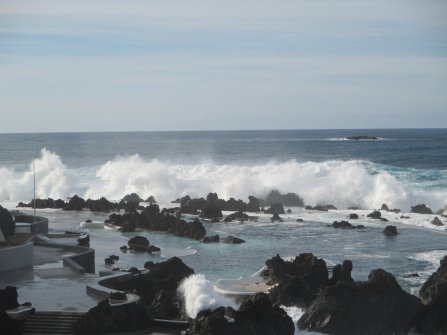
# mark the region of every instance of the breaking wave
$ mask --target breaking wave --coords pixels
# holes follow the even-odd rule
[[[414,181],[415,170],[413,169],[406,174],[401,169],[394,174],[378,165],[360,160],[312,162],[300,162],[293,160],[282,162],[271,161],[260,164],[220,164],[210,161],[199,163],[174,163],[156,159],[146,160],[137,155],[127,156],[118,156],[102,165],[73,169],[68,168],[56,153],[43,149],[39,158],[35,160],[36,182],[36,196],[42,198],[64,198],[77,194],[86,198],[97,198],[104,196],[112,200],[120,200],[125,194],[136,192],[143,198],[152,195],[159,201],[168,202],[187,194],[193,197],[205,196],[210,192],[217,192],[220,198],[236,197],[245,200],[251,195],[261,197],[273,189],[283,192],[295,192],[303,198],[307,205],[332,204],[340,208],[355,206],[369,209],[380,207],[382,203],[408,211],[411,205],[424,202],[436,210],[447,206],[447,188],[442,184],[447,176],[447,171],[437,169],[435,178],[442,187],[416,187],[422,183]],[[20,172],[8,167],[0,167],[0,200],[29,201],[33,194],[33,169],[31,161],[27,171]],[[426,175],[428,170],[421,170],[420,175]]]

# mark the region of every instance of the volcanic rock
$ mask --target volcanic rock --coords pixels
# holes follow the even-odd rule
[[[239,221],[244,222],[242,221],[247,221],[249,220],[249,216],[246,214],[240,211],[238,212],[236,212],[229,215],[223,220],[226,222]]]
[[[215,243],[219,242],[219,235],[212,235],[210,236],[206,236],[200,241],[203,243]]]
[[[234,244],[240,244],[245,242],[245,240],[230,235],[225,238],[224,237],[223,243]]]
[[[131,250],[138,251],[147,251],[148,248],[150,244],[148,239],[146,237],[142,236],[134,236],[128,241],[128,245]]]
[[[380,220],[381,218],[381,212],[379,211],[374,211],[370,213],[366,216],[373,219],[377,219]]]
[[[391,225],[387,226],[383,231],[383,234],[387,236],[396,236],[398,235],[397,228],[395,226]]]
[[[411,213],[428,214],[433,214],[432,210],[429,208],[424,204],[419,204],[415,206],[412,206],[411,209]]]
[[[348,218],[351,219],[358,219],[358,214],[354,213],[350,213],[352,214],[349,214]]]
[[[73,211],[74,210],[78,211],[82,210],[85,206],[85,200],[81,198],[76,195],[75,195],[71,197],[68,203],[67,202],[63,209],[65,210],[69,210]]]
[[[358,135],[354,136],[346,137],[346,139],[351,140],[377,140],[378,138],[374,136],[362,135]]]
[[[444,225],[441,220],[437,217],[435,217],[431,222],[433,225],[438,226],[442,226]]]
[[[145,201],[139,196],[139,195],[135,193],[130,193],[132,194],[128,194],[123,197],[122,201],[126,202],[130,202],[137,203]]]
[[[264,211],[265,214],[285,214],[285,211],[283,205],[280,203],[275,203],[271,205],[270,208]]]

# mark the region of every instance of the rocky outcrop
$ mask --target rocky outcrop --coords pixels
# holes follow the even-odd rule
[[[248,212],[259,212],[260,208],[260,204],[259,199],[253,196],[250,196],[248,197],[249,201],[247,205],[245,210]]]
[[[245,240],[230,235],[223,239],[223,243],[234,244],[238,244],[245,243]]]
[[[84,206],[87,209],[97,212],[105,212],[116,211],[120,209],[120,207],[117,203],[111,202],[104,197],[101,197],[101,198],[97,200],[89,199],[86,200]]]
[[[38,199],[32,200],[28,203],[19,202],[18,206],[16,207],[33,208],[41,209],[50,208],[59,209],[64,207],[65,206],[65,202],[61,199],[53,200],[55,199],[49,198],[47,199]]]
[[[246,214],[240,211],[239,212],[235,212],[227,216],[224,220],[226,222],[240,221],[241,222],[247,221],[249,220],[249,216]]]
[[[306,206],[305,209],[308,210],[325,211],[332,210],[336,210],[338,209],[334,206],[330,204],[328,205],[321,205],[319,204],[314,207],[310,206]]]
[[[256,335],[260,334],[269,335],[294,335],[294,326],[292,320],[283,309],[271,303],[267,295],[262,292],[245,299],[237,312],[231,308],[226,308],[220,307],[212,312],[208,310],[198,314],[197,318],[193,320],[191,325],[187,332],[190,335],[226,335],[230,334],[235,335]],[[233,323],[229,319],[235,320]]]
[[[280,203],[275,203],[271,205],[270,208],[264,211],[265,214],[285,214],[285,211],[283,205]]]
[[[333,285],[339,282],[352,282],[354,281],[352,277],[351,278],[351,274],[353,267],[352,261],[348,260],[344,260],[342,264],[338,264],[333,267],[332,272],[332,276],[329,280],[327,284],[328,285]]]
[[[136,251],[145,252],[146,252],[150,245],[150,243],[148,239],[146,237],[142,236],[135,236],[130,239],[129,239],[128,243],[129,249]]]
[[[271,219],[271,222],[283,222],[283,219],[279,216],[280,215],[276,213],[274,214],[273,215]]]
[[[157,203],[157,202],[154,197],[154,195],[153,197],[152,195],[148,197],[145,201],[145,202],[150,203]]]
[[[435,217],[431,222],[433,225],[438,226],[442,226],[444,225],[441,220],[437,217]]]
[[[352,214],[349,214],[348,218],[351,219],[358,219],[358,217],[359,219],[358,214],[354,213],[350,213]]]
[[[76,326],[75,329],[77,333],[85,333],[92,334],[103,333],[134,332],[140,329],[150,326],[152,322],[152,315],[149,307],[140,302],[111,307],[108,300],[103,300],[96,306],[90,309],[80,320]]]
[[[395,226],[391,225],[387,226],[383,231],[383,234],[386,236],[396,236],[398,235],[397,228]]]
[[[14,235],[15,233],[15,221],[13,217],[9,211],[1,206],[0,207],[0,228],[2,232],[4,237],[7,238]]]
[[[380,210],[391,212],[397,213],[401,212],[401,210],[396,208],[392,209],[391,209],[386,205],[388,204],[383,203]]]
[[[363,225],[359,225],[355,226],[351,224],[347,221],[341,220],[343,221],[334,221],[332,225],[329,225],[330,227],[344,229],[363,229],[364,227]]]
[[[419,204],[415,206],[411,206],[411,213],[426,214],[433,214],[432,210],[429,208],[424,204]]]
[[[71,197],[68,203],[67,202],[63,208],[65,210],[79,211],[83,209],[85,206],[85,200],[76,195],[75,195]]]
[[[374,136],[364,135],[358,135],[354,136],[346,137],[346,139],[351,140],[377,140],[378,138]]]
[[[206,236],[200,241],[203,243],[218,243],[219,241],[219,235],[212,235],[210,236]]]
[[[381,218],[381,212],[379,211],[374,211],[370,213],[366,216],[369,218],[380,220]]]
[[[433,273],[423,285],[420,291],[420,297],[425,305],[423,310],[415,319],[415,327],[418,332],[424,334],[447,334],[447,255],[440,261],[440,265],[436,272]]]
[[[143,200],[139,195],[135,193],[130,193],[132,194],[128,194],[123,197],[122,201],[127,202],[132,202],[136,203],[143,202]]]
[[[328,286],[321,291],[298,322],[298,328],[332,334],[405,334],[411,327],[412,318],[421,311],[422,305],[418,298],[402,290],[394,277],[389,273],[381,269],[371,271],[367,282],[357,282],[341,281],[334,285]]]
[[[321,289],[327,285],[328,279],[328,272],[325,261],[316,257],[310,253],[304,253],[296,257],[291,261],[285,261],[278,255],[266,261],[267,270],[262,275],[270,277],[269,285],[278,284],[269,291],[270,298],[274,304],[289,306],[293,305],[301,307],[306,307],[314,300],[316,295]]]

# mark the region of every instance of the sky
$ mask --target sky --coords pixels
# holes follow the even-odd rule
[[[447,128],[447,0],[376,0],[372,1],[352,0],[246,0],[187,0],[70,1],[62,0],[0,0],[0,132],[135,131],[188,130],[370,128]]]

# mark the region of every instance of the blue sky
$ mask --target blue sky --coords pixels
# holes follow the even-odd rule
[[[0,89],[1,113],[0,132],[98,131],[237,129],[366,128],[425,127],[447,127],[447,3],[443,1],[331,1],[327,0],[297,1],[218,1],[174,0],[152,1],[64,1],[0,1]]]

